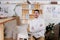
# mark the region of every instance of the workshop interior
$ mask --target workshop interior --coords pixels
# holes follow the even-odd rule
[[[60,8],[59,10],[60,6],[60,0],[0,0],[0,40],[60,40]],[[30,28],[34,26],[35,27],[35,31],[34,28]],[[42,24],[42,22],[44,24],[44,28]],[[38,29],[39,24],[41,24],[39,28]],[[37,18],[39,15],[39,19]],[[38,35],[36,34],[41,33]],[[38,38],[36,37],[39,36]],[[44,30],[44,34],[43,32]]]

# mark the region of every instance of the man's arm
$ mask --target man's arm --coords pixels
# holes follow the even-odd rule
[[[40,31],[46,31],[45,21],[43,20],[41,24],[40,25]]]

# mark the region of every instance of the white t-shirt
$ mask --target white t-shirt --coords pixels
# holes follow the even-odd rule
[[[44,19],[43,19],[39,17],[38,18],[30,21],[30,31],[34,37],[38,38],[42,36],[43,38],[46,30],[44,29],[46,29]]]

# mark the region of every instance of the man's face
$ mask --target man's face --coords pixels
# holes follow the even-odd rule
[[[39,17],[39,12],[38,11],[34,11],[34,17],[37,18]]]

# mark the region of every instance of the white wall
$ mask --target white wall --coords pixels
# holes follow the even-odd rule
[[[1,4],[0,7],[5,8],[6,8],[8,12],[8,16],[12,16],[16,14],[15,13],[19,16],[21,17],[22,13],[22,9],[21,11],[22,7],[20,6],[17,7],[16,4]],[[5,14],[4,11],[3,14]],[[7,15],[6,13],[5,17]],[[1,11],[0,13],[1,15]],[[14,9],[15,9],[15,10],[14,11]]]
[[[53,23],[58,24],[60,21],[60,5],[43,5],[43,9],[42,7],[43,11],[43,15],[46,22],[46,24]],[[50,7],[49,8],[49,9],[46,8]],[[54,10],[52,10],[53,8]],[[52,9],[51,10],[51,8],[52,8]],[[54,9],[54,8],[55,8],[56,9]],[[48,12],[48,10],[49,10],[49,11]],[[55,16],[54,17],[54,15],[55,15]]]
[[[44,16],[47,22],[47,25],[48,23],[53,23],[54,22],[54,23],[57,23],[60,22],[60,19],[59,18],[52,18],[52,16],[51,13],[48,13],[48,12],[44,12]],[[16,4],[9,4],[9,5],[7,5],[9,8],[8,8],[9,10],[8,11],[9,11],[9,16],[15,14],[14,9],[16,5]],[[22,13],[22,10],[19,9],[16,9],[16,10],[18,13],[17,12],[18,16],[20,16],[19,14]],[[45,6],[41,6],[41,8],[45,9],[43,7],[45,7]],[[30,0],[31,2],[32,0]],[[20,10],[19,12],[18,10]],[[46,16],[48,16],[46,17]],[[13,2],[14,2],[14,1]],[[46,1],[45,1],[46,2]],[[1,6],[1,5],[0,5]],[[6,5],[5,6],[6,6]],[[4,6],[3,6],[4,7]],[[58,6],[57,6],[58,7]],[[60,7],[60,6],[59,7]],[[20,7],[21,8],[21,7]],[[44,11],[44,10],[43,10]],[[46,18],[47,18],[47,19]],[[58,20],[58,21],[57,20]]]
[[[26,1],[24,0],[0,0],[1,1]]]
[[[28,0],[0,0],[2,4],[3,3],[7,3],[5,2],[14,3],[23,3],[27,1]]]
[[[48,4],[52,1],[58,1],[59,3],[59,0],[29,0],[31,4],[32,3],[36,3],[35,2],[41,3]],[[23,3],[28,1],[26,0],[0,0],[1,1],[4,3],[5,2],[16,3]]]
[[[6,15],[11,16],[12,16],[16,13],[14,11],[15,5],[16,4],[1,4],[0,7],[4,8],[2,9],[6,8],[7,9],[4,9],[8,11],[8,15],[7,12]],[[6,12],[3,13],[4,15],[5,13]],[[0,14],[1,14],[1,13],[0,12]]]

